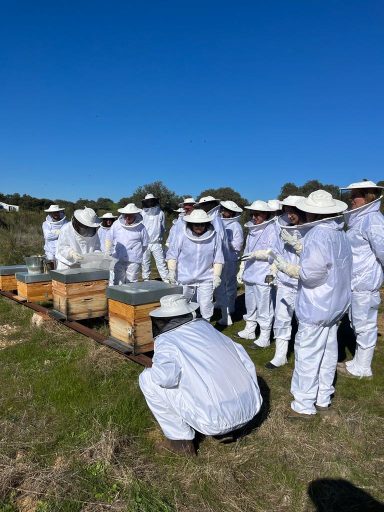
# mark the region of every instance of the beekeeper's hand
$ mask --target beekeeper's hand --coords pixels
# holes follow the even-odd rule
[[[215,289],[219,287],[221,283],[221,272],[222,274],[223,265],[220,263],[215,263],[213,266],[213,289]]]
[[[292,264],[283,259],[282,257],[278,255],[275,260],[275,264],[278,270],[279,270],[284,273],[290,277],[298,279],[299,277],[300,270],[300,266],[298,265]]]
[[[242,285],[243,283],[243,275],[244,271],[245,263],[243,260],[240,265],[238,274],[237,275],[237,280],[238,284]]]
[[[271,254],[271,249],[266,249],[268,250],[257,250],[253,252],[246,254],[241,257],[241,261],[246,261],[254,259],[256,260],[267,261]]]
[[[71,250],[70,255],[71,258],[77,263],[83,260],[83,255],[73,250]]]
[[[296,237],[290,234],[287,230],[283,229],[281,231],[281,239],[289,245],[292,246],[297,254],[300,255],[302,251],[302,244],[300,240]]]
[[[176,260],[172,259],[171,259],[167,261],[168,270],[168,274],[167,281],[170,282],[168,283],[173,285],[177,284],[176,277],[176,272],[177,264]]]

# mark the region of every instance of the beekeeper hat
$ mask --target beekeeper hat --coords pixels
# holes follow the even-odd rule
[[[188,198],[184,198],[182,203],[180,204],[195,204],[196,202],[194,198],[192,197],[186,197]]]
[[[79,209],[75,210],[74,215],[75,219],[79,221],[82,224],[88,227],[92,227],[94,228],[99,226],[100,224],[100,220],[93,209],[86,207],[82,208],[84,209]]]
[[[281,205],[280,201],[276,199],[272,199],[267,201],[268,206],[274,211],[277,211],[281,209]]]
[[[244,207],[244,208],[249,210],[260,211],[271,212],[273,211],[267,203],[267,202],[260,200],[255,200],[251,205],[247,206]]]
[[[175,212],[178,213],[184,213],[184,209],[180,207],[180,208],[172,210]]]
[[[198,210],[193,210],[190,215],[187,215],[183,217],[183,221],[190,223],[208,223],[212,221],[212,217],[207,214],[204,210],[196,209]]]
[[[188,302],[186,298],[181,294],[174,294],[172,295],[167,295],[160,298],[160,307],[154,310],[149,313],[151,317],[172,317],[184,315],[191,313],[195,311],[199,308],[199,304],[194,302]]]
[[[305,199],[305,197],[303,196],[290,195],[285,198],[285,199],[281,201],[281,205],[284,206],[290,206],[295,207],[300,200]]]
[[[49,208],[44,210],[45,212],[50,213],[63,211],[66,209],[64,208],[59,207],[59,205],[53,204],[49,206]]]
[[[110,212],[108,212],[106,213],[99,218],[102,219],[115,219],[118,217],[114,215]]]
[[[324,214],[342,213],[343,211],[347,210],[348,206],[345,202],[338,200],[334,199],[330,193],[324,190],[320,189],[311,193],[308,197],[300,200],[296,205],[297,208],[307,213]]]
[[[144,198],[144,200],[157,199],[159,199],[152,194],[153,193],[148,193]]]
[[[243,210],[233,201],[228,200],[226,201],[222,201],[221,200],[220,205],[226,209],[234,212],[241,213]]]
[[[367,180],[365,180],[365,181],[353,183],[346,187],[340,187],[340,190],[349,190],[356,189],[371,188],[384,189],[384,187],[377,184],[371,181]]]
[[[215,198],[212,196],[206,196],[199,199],[198,204],[200,204],[208,202],[220,201],[220,200]]]
[[[141,213],[142,210],[136,207],[137,206],[133,203],[130,203],[125,206],[125,207],[118,209],[118,212],[124,214],[132,214]]]

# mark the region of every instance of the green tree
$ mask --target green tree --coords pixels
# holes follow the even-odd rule
[[[161,181],[157,181],[152,183],[146,184],[137,188],[130,197],[122,197],[118,203],[119,207],[123,207],[128,203],[134,203],[137,207],[141,207],[145,195],[150,193],[159,199],[160,204],[164,210],[172,210],[177,208],[179,203],[182,201],[182,197],[178,195],[165,186]]]
[[[340,194],[339,187],[335,185],[331,184],[324,184],[317,180],[310,180],[305,183],[301,186],[298,186],[293,183],[289,182],[283,185],[279,195],[280,201],[289,195],[301,195],[307,197],[311,193],[316,190],[322,189],[327,191],[331,193],[333,197],[338,198]]]
[[[240,207],[244,207],[245,205],[250,204],[248,200],[242,197],[239,192],[236,191],[230,187],[222,187],[215,189],[207,189],[203,191],[199,194],[199,198],[207,196],[212,196],[218,199],[223,200],[229,200],[233,201],[239,205]]]

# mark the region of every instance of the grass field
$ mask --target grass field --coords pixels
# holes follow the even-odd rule
[[[260,426],[247,436],[231,444],[223,444],[211,438],[202,439],[197,459],[189,460],[155,448],[161,434],[145,403],[138,386],[140,367],[86,338],[52,321],[39,328],[30,326],[30,310],[1,297],[0,302],[0,381],[1,389],[0,414],[0,512],[96,511],[179,512],[200,511],[303,511],[382,510],[361,505],[368,495],[384,502],[383,368],[384,358],[383,340],[384,330],[382,309],[380,315],[380,337],[374,361],[374,379],[369,381],[350,380],[344,377],[338,378],[334,403],[339,415],[328,419],[317,417],[310,424],[290,423],[285,417],[290,401],[289,387],[293,364],[291,353],[289,365],[272,374],[263,366],[272,356],[273,346],[261,351],[249,351],[256,365],[266,406]],[[231,337],[244,322],[238,321],[233,327],[223,330]]]

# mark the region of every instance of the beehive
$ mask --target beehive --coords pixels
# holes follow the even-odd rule
[[[107,291],[109,315],[109,324],[111,337],[124,343],[131,348],[133,353],[139,353],[153,350],[152,326],[149,314],[151,311],[160,305],[159,301],[162,296],[171,294],[182,293],[182,287],[171,285],[157,281],[147,281],[138,283],[131,283],[123,285],[107,287]]]
[[[105,270],[87,269],[77,268],[79,269],[68,269],[51,271],[52,282],[53,304],[55,310],[61,313],[69,320],[77,320],[102,317],[107,314],[107,305],[106,290],[109,279],[109,271]]]
[[[0,291],[17,291],[17,284],[15,274],[18,272],[27,272],[27,267],[24,265],[12,265],[8,266],[0,266]]]
[[[46,302],[52,300],[52,282],[51,277],[48,273],[34,274],[30,274],[27,272],[16,272],[17,290],[18,297],[26,299],[29,302]]]

